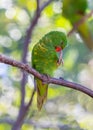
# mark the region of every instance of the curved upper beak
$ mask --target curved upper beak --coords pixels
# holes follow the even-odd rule
[[[62,66],[64,64],[63,61],[62,53],[63,55],[62,50],[58,52],[58,58],[59,56],[57,63],[59,66],[62,62]]]

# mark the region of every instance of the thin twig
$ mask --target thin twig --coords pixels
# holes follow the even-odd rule
[[[17,120],[14,122],[12,130],[20,130],[21,127],[24,122],[24,119],[27,114],[28,111],[32,104],[33,98],[34,98],[35,90],[36,89],[34,89],[31,95],[31,98],[28,104],[27,105],[23,105],[25,106],[21,109],[23,110],[19,112],[21,113],[19,114]]]
[[[27,105],[26,106],[26,110],[30,109],[28,108],[31,107],[34,95],[35,95],[36,90],[35,86],[34,89],[32,93],[31,97]]]
[[[48,0],[48,1],[44,3],[40,9],[40,12],[51,3],[55,0]]]
[[[80,91],[88,95],[93,98],[93,91],[90,89],[82,85],[68,81],[67,81],[63,79],[59,79],[48,77],[47,79],[47,76],[41,74],[34,69],[32,68],[28,65],[21,62],[16,61],[8,58],[4,56],[0,55],[0,62],[11,65],[12,66],[18,67],[18,68],[22,69],[30,74],[31,74],[40,79],[44,82],[49,83],[55,84],[70,88]]]

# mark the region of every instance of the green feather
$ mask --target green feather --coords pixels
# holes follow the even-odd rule
[[[47,96],[48,84],[46,84],[42,83],[42,81],[38,79],[36,79],[36,83],[37,87],[36,86],[37,90],[37,104],[38,110],[41,110],[42,106],[44,102],[47,98]],[[41,92],[41,90],[42,90],[42,91]]]
[[[43,37],[34,47],[32,51],[32,67],[34,68],[42,74],[47,74],[45,75],[53,76],[53,72],[58,68],[57,62],[59,57],[58,56],[56,50],[55,52],[55,47],[58,46],[60,46],[63,50],[64,48],[67,44],[67,40],[66,35],[62,32],[57,31],[53,31],[51,32],[50,32]],[[37,95],[37,106],[39,110],[41,109],[44,102],[47,97],[47,94],[48,84],[43,83],[42,81],[36,78],[35,81],[36,81]]]
[[[73,26],[86,14],[86,10],[88,6],[88,1],[86,0],[75,0],[77,1],[73,0],[63,0],[63,6],[62,15],[68,19],[69,19],[69,20]],[[83,23],[78,26],[77,30],[79,33],[81,37],[84,41],[85,43],[88,47],[89,48],[92,50],[93,48],[93,40],[92,36],[93,37],[89,28],[87,21],[85,20]]]
[[[88,6],[88,4],[87,0],[75,0],[77,1],[73,0],[63,0],[63,13],[62,11],[63,16],[64,16],[70,20],[72,24],[73,24],[79,20],[80,20],[80,18],[86,14],[86,10]]]

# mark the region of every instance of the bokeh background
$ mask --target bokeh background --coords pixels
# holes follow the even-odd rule
[[[36,104],[36,94],[33,101],[33,105],[31,107],[26,120],[27,122],[22,126],[22,130],[93,130],[93,99],[90,97],[80,92],[65,87],[54,85],[50,85],[48,92],[48,98],[41,112],[38,112]],[[21,61],[22,57],[23,45],[26,34],[27,29],[29,26],[31,20],[35,14],[36,6],[36,0],[0,0],[0,53],[6,56],[15,60]],[[78,83],[87,87],[93,90],[93,52],[89,50],[89,49],[84,42],[78,33],[79,32],[73,32],[68,38],[68,46],[64,50],[63,56],[64,62],[64,66],[60,66],[58,70],[55,73],[55,77],[62,77],[67,80]],[[18,112],[20,104],[20,82],[22,78],[22,74],[20,70],[11,66],[4,64],[0,63],[0,130],[11,130],[11,123],[9,123],[12,119],[16,119]],[[64,32],[67,34],[73,27],[69,20],[62,15],[62,0],[56,0],[46,7],[43,11],[36,26],[33,31],[33,34],[31,38],[31,44],[29,44],[29,48],[27,58],[28,64],[31,64],[31,52],[34,44],[38,42],[41,37],[48,32],[54,30],[59,30]],[[33,76],[28,75],[26,87],[26,101],[28,101],[30,97],[31,92],[33,89]],[[87,19],[92,35],[93,35],[93,15]],[[93,8],[93,0],[88,0],[88,6],[85,12],[90,12]],[[47,0],[41,0],[41,4]]]

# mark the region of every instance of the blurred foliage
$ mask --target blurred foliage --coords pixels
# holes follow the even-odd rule
[[[48,93],[48,98],[46,103],[44,107],[41,112],[37,112],[36,99],[36,95],[35,95],[33,103],[27,117],[27,121],[32,121],[32,124],[23,124],[22,130],[62,130],[93,130],[93,100],[88,96],[80,92],[67,88],[59,86],[54,85],[50,85]],[[21,60],[24,41],[25,35],[26,35],[26,31],[30,24],[30,22],[33,18],[36,8],[36,0],[0,0],[0,52],[3,54],[16,60]],[[55,77],[62,77],[70,81],[76,82],[81,84],[93,90],[93,52],[90,52],[79,35],[79,34],[75,32],[68,37],[68,46],[64,50],[63,56],[64,58],[64,66],[60,66],[58,70],[55,73]],[[19,69],[0,63],[0,119],[7,116],[11,118],[15,119],[18,113],[20,102],[20,83],[22,76],[21,72]],[[31,40],[31,44],[29,46],[29,50],[27,59],[29,64],[31,64],[31,51],[34,44],[46,33],[52,30],[58,30],[63,31],[67,33],[72,29],[72,25],[69,20],[62,16],[62,0],[56,0],[46,7],[42,13],[37,25],[33,31],[33,35]],[[33,86],[33,77],[28,75],[26,90],[26,102],[29,100]],[[5,124],[0,122],[0,130],[6,130],[10,130],[11,126],[9,124]],[[90,29],[93,35],[93,16],[87,20],[90,27]],[[93,9],[93,0],[88,0],[88,6],[87,10],[90,11]],[[40,4],[42,4],[46,0],[42,0]],[[46,128],[42,127],[42,124],[45,124]],[[56,127],[52,127],[55,125],[56,123]],[[64,127],[63,129],[62,124]]]

